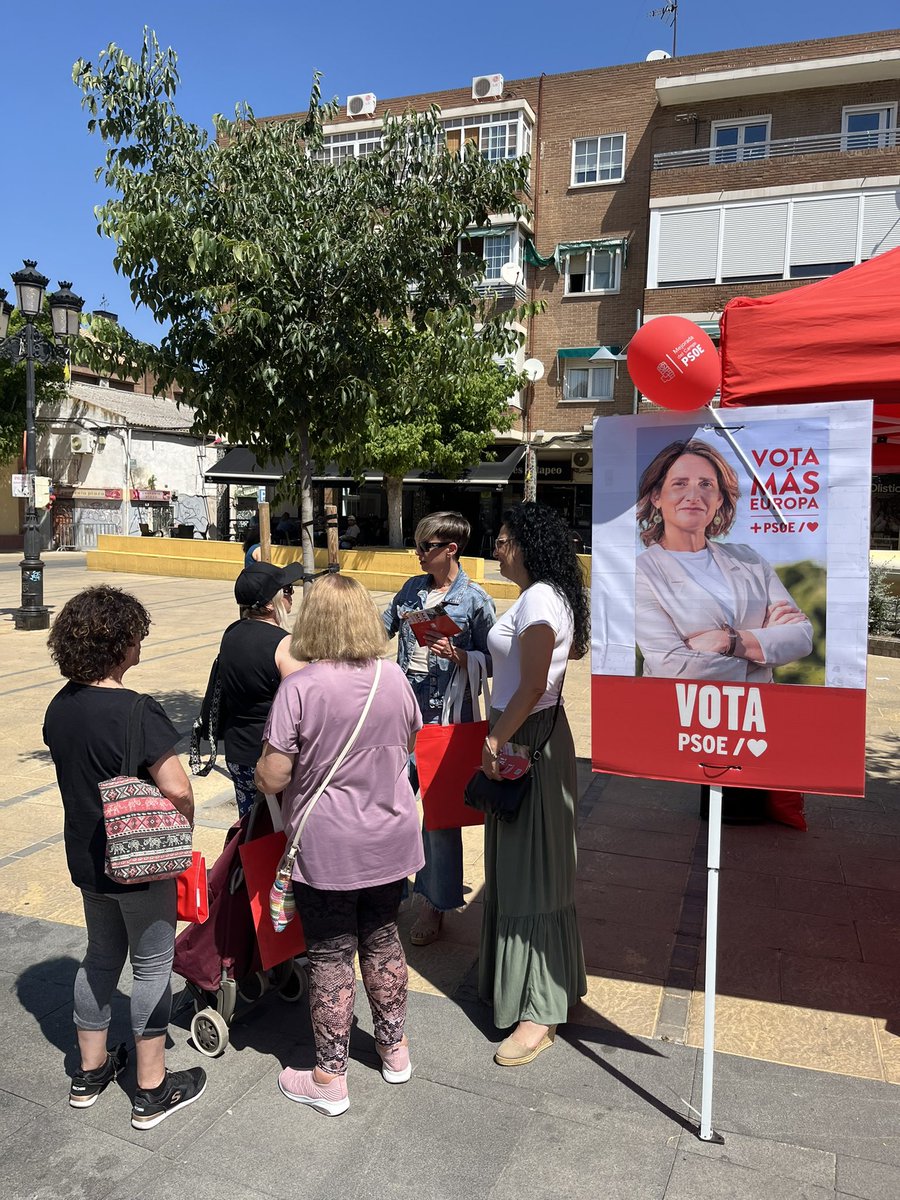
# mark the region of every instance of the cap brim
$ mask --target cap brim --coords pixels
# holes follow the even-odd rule
[[[304,568],[302,562],[293,562],[282,568],[282,586],[292,584],[304,578]]]

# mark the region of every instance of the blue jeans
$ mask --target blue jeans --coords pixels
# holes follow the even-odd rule
[[[414,891],[423,896],[437,910],[446,911],[458,908],[464,904],[463,887],[462,836],[460,829],[427,830],[423,828],[425,864],[416,876]],[[440,723],[441,711],[429,708],[429,677],[410,675],[408,679],[417,698],[424,724]],[[409,761],[409,779],[414,792],[419,792],[419,782],[414,753]]]

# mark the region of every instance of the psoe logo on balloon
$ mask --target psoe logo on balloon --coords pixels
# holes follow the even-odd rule
[[[667,362],[663,361],[657,365],[658,373],[662,382],[669,382],[675,379],[675,373],[671,366]]]
[[[705,332],[694,323],[680,316],[661,316],[647,321],[635,334],[628,345],[627,356],[628,371],[635,386],[649,400],[676,411],[689,411],[707,404],[718,390],[721,379],[721,365],[715,345]]]

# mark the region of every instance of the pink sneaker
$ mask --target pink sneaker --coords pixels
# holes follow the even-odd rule
[[[349,1105],[346,1076],[340,1076],[327,1083],[320,1083],[315,1080],[311,1070],[305,1071],[285,1068],[279,1076],[278,1085],[281,1092],[288,1098],[301,1104],[309,1105],[316,1111],[329,1116],[336,1116],[348,1111]]]
[[[377,1049],[382,1062],[382,1075],[386,1082],[393,1084],[405,1083],[410,1079],[412,1071],[407,1040],[404,1036],[402,1041],[387,1048],[376,1043]]]

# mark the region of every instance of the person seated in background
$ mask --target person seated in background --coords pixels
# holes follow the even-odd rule
[[[284,545],[288,544],[288,529],[291,518],[288,511],[284,511],[275,523],[272,532],[272,543],[280,545]]]
[[[354,515],[349,515],[347,526],[340,538],[340,549],[355,549],[361,534],[361,530]]]

